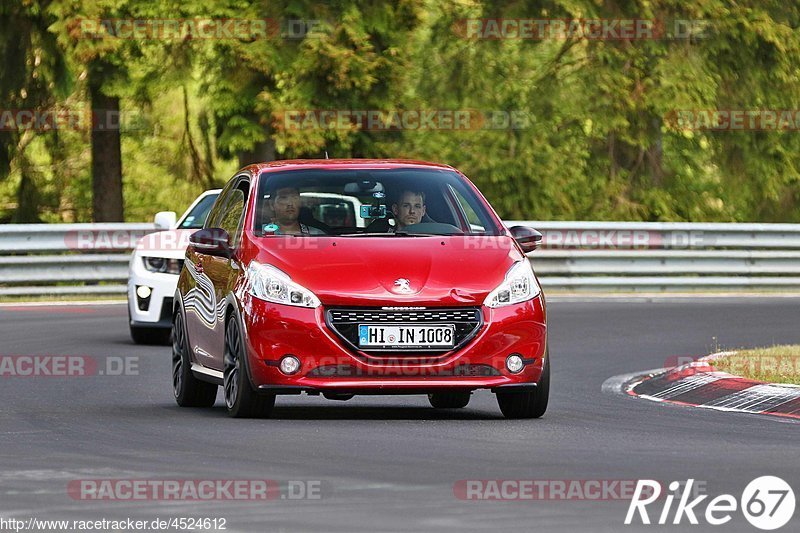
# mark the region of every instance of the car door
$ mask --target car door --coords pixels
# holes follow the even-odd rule
[[[189,288],[183,296],[188,340],[196,362],[208,367],[215,367],[212,358],[212,354],[207,351],[208,341],[204,339],[215,326],[216,292],[212,282],[205,272],[205,268],[210,256],[190,245],[186,252],[185,268],[189,275]],[[204,225],[205,229],[217,227],[225,205],[229,198],[231,187],[226,186],[221,192],[210,211]]]
[[[231,257],[223,257],[196,252],[195,269],[205,288],[204,308],[196,323],[196,330],[194,338],[196,359],[202,361],[204,365],[217,370],[223,370],[224,341],[226,297],[231,291],[238,275],[239,264]],[[234,256],[239,245],[244,222],[244,214],[249,194],[249,178],[241,175],[231,183],[231,187],[223,192],[224,197],[218,211],[209,215],[209,228],[221,228],[228,233]]]

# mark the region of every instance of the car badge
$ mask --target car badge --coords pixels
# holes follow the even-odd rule
[[[398,287],[397,291],[403,293],[409,293],[413,292],[410,286],[410,281],[404,278],[400,278],[394,281],[394,286]]]

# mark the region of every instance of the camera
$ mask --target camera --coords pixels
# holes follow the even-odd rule
[[[365,219],[371,219],[386,218],[387,214],[387,210],[385,205],[379,205],[375,206],[371,205],[362,205],[360,208],[360,216]]]

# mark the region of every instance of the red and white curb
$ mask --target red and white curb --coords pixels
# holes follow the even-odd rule
[[[763,414],[796,419],[800,419],[800,385],[769,384],[715,370],[711,363],[713,359],[730,354],[724,352],[711,355],[690,363],[672,368],[666,368],[618,376],[609,379],[603,385],[603,391],[621,392],[630,396],[658,402],[686,405],[721,411]]]

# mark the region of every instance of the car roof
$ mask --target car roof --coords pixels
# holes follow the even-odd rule
[[[296,159],[257,163],[245,168],[253,174],[278,170],[299,169],[383,169],[406,168],[434,168],[452,170],[457,170],[447,165],[416,160],[398,159]]]

